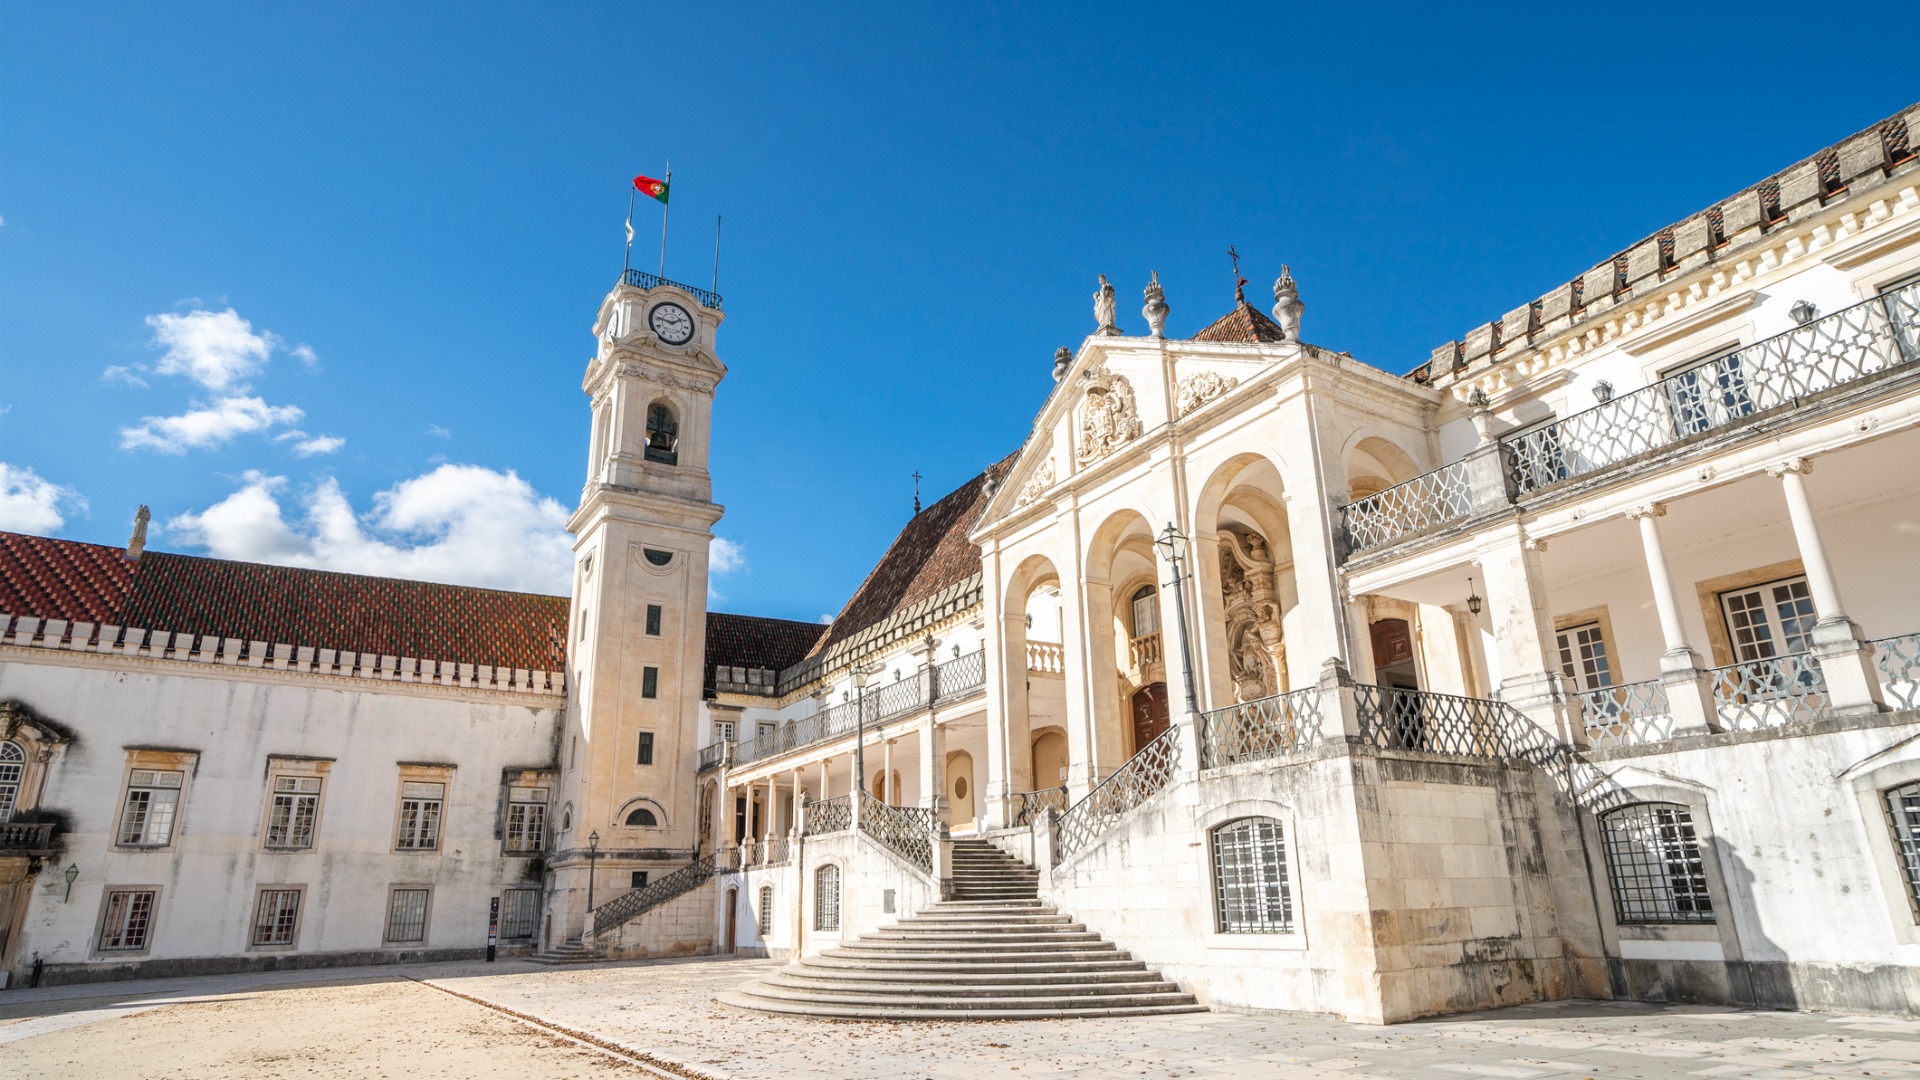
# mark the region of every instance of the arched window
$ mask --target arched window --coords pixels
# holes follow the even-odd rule
[[[1248,817],[1230,821],[1215,828],[1210,836],[1213,859],[1217,926],[1220,933],[1291,933],[1293,916],[1283,828],[1279,821],[1265,817]]]
[[[658,827],[659,821],[654,811],[644,806],[632,809],[625,818],[626,826]]]
[[[0,824],[9,821],[16,805],[24,771],[25,753],[19,744],[10,741],[0,742]]]
[[[1159,632],[1160,626],[1157,592],[1153,585],[1144,585],[1135,591],[1131,598],[1133,637],[1142,637]]]
[[[670,406],[662,402],[656,402],[648,408],[646,431],[647,442],[644,455],[647,461],[669,464],[677,464],[677,447],[679,435],[677,419]]]
[[[1903,878],[1906,885],[1909,899],[1917,916],[1920,917],[1920,781],[1889,789],[1885,794],[1888,815],[1893,832]]]
[[[1599,818],[1617,921],[1624,924],[1711,923],[1716,921],[1694,824],[1688,807],[1672,803],[1642,803],[1612,811]]]
[[[819,931],[837,932],[840,928],[841,873],[838,865],[829,863],[821,866],[816,870],[815,877],[814,930]]]
[[[773,912],[774,890],[771,885],[763,885],[759,891],[758,920],[758,932],[763,941],[770,936],[773,922]]]

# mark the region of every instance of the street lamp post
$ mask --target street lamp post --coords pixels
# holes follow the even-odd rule
[[[863,664],[857,661],[851,668],[851,675],[856,694],[856,724],[857,732],[854,767],[857,792],[864,793],[866,789],[864,766],[864,687],[867,683],[868,673]]]
[[[590,835],[588,896],[587,900],[589,914],[594,910],[594,870],[597,859],[597,846],[600,839],[595,829]]]
[[[1154,543],[1160,555],[1171,564],[1173,575],[1170,585],[1174,592],[1179,647],[1186,706],[1189,713],[1197,714],[1199,710],[1192,673],[1188,635],[1184,604],[1184,589],[1181,562],[1188,549],[1188,540],[1169,523]]]

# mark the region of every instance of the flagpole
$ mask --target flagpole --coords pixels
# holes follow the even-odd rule
[[[663,207],[662,233],[659,276],[664,281],[664,261],[667,238],[667,228],[670,210],[671,169],[669,160],[667,164],[664,180],[667,189],[668,201]]]
[[[713,276],[712,291],[717,294],[717,281],[721,234],[721,228],[722,216],[716,214],[716,236],[714,254]]]
[[[623,282],[626,273],[630,268],[632,237],[633,239],[632,220],[633,211],[637,186],[629,183],[629,209],[626,221],[626,252],[623,267]]]

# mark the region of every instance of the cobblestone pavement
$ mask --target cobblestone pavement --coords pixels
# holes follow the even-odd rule
[[[373,1020],[361,995],[407,991],[405,1022],[425,1029],[457,1019],[460,1031],[486,1031],[488,1065],[518,1067],[521,1076],[603,1075],[616,1056],[595,1063],[571,1035],[630,1053],[622,1067],[629,1075],[660,1075],[644,1062],[701,1077],[863,1080],[1100,1077],[1247,1077],[1596,1078],[1723,1077],[1920,1077],[1920,1020],[1568,1001],[1380,1028],[1309,1019],[1198,1014],[1149,1019],[916,1024],[816,1021],[740,1012],[712,1001],[713,992],[771,971],[773,962],[704,959],[549,969],[515,961],[255,975],[0,993],[0,1074],[17,1076],[21,1065],[56,1061],[67,1077],[187,1075],[150,1056],[132,1060],[114,1051],[138,1022],[153,1026],[185,1003],[224,1002],[228,1025],[284,1024],[299,994],[329,986],[338,1008],[299,1009],[308,1043],[356,1046]],[[203,1069],[190,1075],[371,1075],[342,1060],[304,1057],[284,1072],[256,1055],[245,1070]],[[386,1075],[475,1075],[455,1044],[437,1043],[439,1058]],[[547,1026],[522,1024],[525,1045],[509,1046],[491,1024],[511,1013]]]

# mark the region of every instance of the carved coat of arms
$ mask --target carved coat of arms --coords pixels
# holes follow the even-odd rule
[[[1079,443],[1077,449],[1077,461],[1083,465],[1098,460],[1140,434],[1141,426],[1137,413],[1134,394],[1129,381],[1123,376],[1100,370],[1086,375],[1086,388],[1079,415]]]

